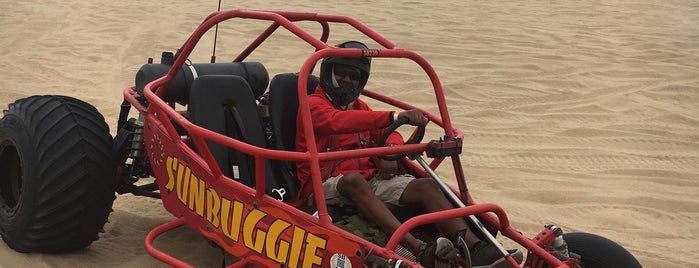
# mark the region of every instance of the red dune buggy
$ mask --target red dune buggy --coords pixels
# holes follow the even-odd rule
[[[494,242],[503,253],[508,254],[495,238],[499,233],[529,250],[523,267],[640,267],[638,261],[626,250],[612,241],[588,233],[565,233],[554,225],[545,226],[537,236],[527,238],[511,226],[503,209],[493,204],[475,204],[469,194],[460,158],[463,133],[452,125],[440,80],[430,64],[418,54],[401,48],[360,22],[344,16],[290,12],[233,10],[210,14],[175,53],[163,52],[160,64],[150,61],[137,72],[135,86],[126,88],[114,139],[101,114],[91,105],[74,98],[63,96],[32,96],[11,103],[0,123],[0,235],[10,247],[20,252],[64,252],[86,247],[96,240],[110,213],[116,193],[125,193],[162,199],[163,207],[177,218],[152,230],[145,239],[145,249],[154,257],[171,265],[185,267],[190,265],[155,248],[152,243],[158,235],[184,224],[238,259],[231,267],[419,267],[413,256],[400,250],[398,243],[406,232],[419,233],[422,239],[434,239],[439,231],[430,227],[432,222],[463,216],[482,239]],[[312,73],[317,62],[325,57],[363,57],[406,59],[420,67],[431,81],[438,114],[427,113],[430,128],[438,128],[444,135],[423,143],[424,128],[416,129],[404,146],[355,149],[341,152],[322,152],[312,146],[305,152],[295,151],[296,119],[311,122],[307,96],[319,82]],[[383,243],[375,243],[332,223],[351,213],[325,204],[319,163],[361,156],[388,157],[400,160],[401,167],[406,173],[435,179],[456,208],[440,212],[405,216],[403,225]],[[269,21],[269,26],[230,62],[192,63],[187,59],[203,34],[223,20],[246,19]],[[261,62],[246,61],[247,57],[279,29],[287,30],[312,47],[298,72],[270,75]],[[375,49],[336,48],[327,43],[331,24],[349,25],[380,46]],[[300,189],[295,174],[295,162],[309,162],[312,173],[312,188]],[[364,90],[364,96],[400,110],[413,109],[412,105],[371,90]],[[441,165],[451,166],[458,188],[446,185],[434,170]],[[323,31],[316,37],[296,24],[302,22],[318,22]],[[312,124],[304,123],[308,145],[314,144]],[[385,130],[389,133],[406,122],[398,121]],[[138,113],[138,118],[128,118],[132,106]],[[156,182],[144,183],[140,179],[153,176]],[[507,259],[514,268],[520,265],[508,255]],[[468,256],[462,256],[462,266],[468,267]]]

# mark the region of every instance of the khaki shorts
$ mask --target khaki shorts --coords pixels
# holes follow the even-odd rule
[[[382,202],[395,205],[402,206],[399,202],[401,196],[410,181],[416,179],[411,175],[399,175],[387,180],[379,179],[375,177],[367,181],[370,187],[374,193]],[[343,196],[338,192],[337,187],[339,180],[343,175],[328,178],[323,184],[325,195],[326,203],[330,205],[351,205],[353,201]]]

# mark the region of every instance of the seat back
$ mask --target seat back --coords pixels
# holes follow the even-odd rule
[[[272,127],[274,149],[290,151],[295,151],[297,117],[298,107],[298,97],[297,88],[299,75],[292,73],[285,73],[274,76],[270,82],[269,97],[269,104],[270,122]],[[296,175],[296,163],[287,161],[278,161],[275,165],[279,178],[288,184],[286,185],[296,185],[296,190],[290,193],[295,197],[298,193],[299,187]],[[319,82],[317,77],[309,75],[307,82],[307,93],[310,94],[314,92]]]
[[[261,126],[256,115],[256,109],[255,100],[248,84],[242,77],[235,75],[205,75],[197,78],[192,82],[188,107],[190,120],[195,124],[215,132],[229,136],[255,146],[265,145],[265,141]],[[242,183],[254,187],[254,161],[251,156],[246,155],[220,144],[207,140],[207,144],[224,175],[240,181]]]
[[[258,113],[256,100],[250,87],[246,80],[236,75],[203,75],[195,79],[192,84],[188,106],[190,119],[194,124],[258,147],[266,148],[266,139]],[[208,146],[223,174],[251,187],[255,187],[255,157],[220,144],[210,141],[206,141]],[[280,181],[273,160],[266,160],[265,165],[266,194],[283,201],[296,193],[294,185],[290,186],[285,185],[284,181]]]
[[[270,83],[269,97],[270,103],[269,112],[270,110],[270,120],[274,137],[274,145],[276,149],[290,151],[295,151],[296,124],[298,107],[298,100],[297,85],[299,76],[294,73],[285,73],[274,76]],[[307,93],[312,94],[319,83],[318,78],[309,74],[307,82]]]

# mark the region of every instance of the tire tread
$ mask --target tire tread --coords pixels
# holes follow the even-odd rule
[[[25,121],[29,133],[35,133],[30,138],[38,158],[36,165],[38,182],[36,186],[38,192],[33,205],[31,225],[23,229],[24,233],[12,239],[11,247],[20,252],[62,252],[74,250],[88,246],[95,240],[106,222],[115,198],[114,189],[116,185],[114,155],[111,135],[102,115],[91,105],[75,98],[63,96],[33,96],[14,102],[4,114],[13,113]]]

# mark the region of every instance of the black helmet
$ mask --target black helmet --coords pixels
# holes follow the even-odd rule
[[[366,84],[370,73],[371,58],[367,57],[353,58],[333,57],[323,58],[320,70],[320,85],[327,95],[332,103],[340,107],[348,105],[358,97]],[[360,70],[361,76],[357,88],[350,88],[342,86],[336,86],[333,82],[333,64],[342,64],[354,67]],[[366,45],[357,41],[349,41],[336,45],[336,46],[340,48],[348,48],[369,49]]]

